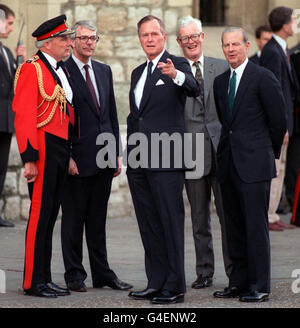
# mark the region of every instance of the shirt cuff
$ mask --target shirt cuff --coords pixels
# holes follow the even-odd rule
[[[185,81],[185,74],[182,72],[178,70],[176,70],[177,74],[175,78],[174,77],[173,82],[179,86],[182,86]]]

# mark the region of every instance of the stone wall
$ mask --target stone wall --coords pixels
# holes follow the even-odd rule
[[[129,109],[128,96],[131,73],[134,67],[146,60],[145,56],[141,48],[137,34],[137,22],[144,16],[148,14],[152,14],[157,16],[163,20],[166,24],[168,34],[167,49],[174,54],[179,54],[180,52],[175,35],[176,25],[179,18],[185,15],[192,14],[193,0],[86,0],[77,0],[64,3],[61,11],[67,15],[68,21],[71,25],[77,21],[88,18],[96,23],[101,37],[95,52],[95,58],[111,66],[114,79],[114,85],[118,110],[119,120],[121,124],[125,124]]]
[[[131,73],[134,67],[146,60],[139,43],[136,25],[140,18],[150,13],[159,17],[166,23],[168,35],[167,49],[174,54],[180,53],[176,40],[175,33],[177,20],[184,15],[192,14],[193,0],[77,0],[73,1],[61,0],[42,1],[38,0],[27,0],[22,3],[24,15],[30,17],[29,8],[38,8],[40,15],[34,18],[34,23],[31,19],[28,24],[36,27],[42,21],[65,12],[69,24],[73,25],[77,20],[88,19],[93,21],[97,24],[101,38],[95,52],[94,58],[111,66],[113,72],[115,93],[120,124],[124,124],[129,111],[128,97]],[[0,213],[3,213],[5,218],[11,220],[27,219],[30,204],[26,181],[23,175],[23,168],[18,151],[16,141],[14,136],[12,144],[9,161],[9,165],[4,190],[4,196],[0,202]],[[113,180],[112,191],[109,203],[108,217],[134,217],[134,212],[124,167],[121,175]],[[35,52],[31,37],[30,42],[26,43],[29,55]],[[126,126],[121,126],[123,145],[125,144],[125,138]],[[27,39],[30,38],[27,27]],[[17,14],[18,10],[13,8]]]

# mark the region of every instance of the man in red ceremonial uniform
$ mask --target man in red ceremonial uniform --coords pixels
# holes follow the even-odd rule
[[[52,282],[51,271],[52,235],[61,200],[62,188],[67,172],[69,160],[69,148],[68,143],[69,123],[73,124],[74,116],[72,106],[73,93],[61,64],[62,59],[70,55],[70,35],[74,33],[65,24],[66,16],[62,15],[44,22],[31,35],[37,39],[36,45],[39,50],[36,55],[21,66],[16,73],[15,84],[15,97],[13,103],[13,110],[15,114],[15,128],[18,145],[22,160],[25,165],[24,177],[27,179],[31,203],[26,235],[25,262],[23,288],[25,294],[44,297],[53,297],[71,294],[68,289],[60,287]]]

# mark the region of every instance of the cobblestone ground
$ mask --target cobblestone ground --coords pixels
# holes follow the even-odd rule
[[[187,291],[184,303],[168,306],[151,305],[148,301],[135,301],[128,298],[128,292],[115,291],[109,288],[93,289],[89,272],[88,254],[84,244],[84,264],[89,275],[86,281],[88,289],[86,293],[73,293],[69,296],[61,297],[51,300],[23,295],[22,286],[24,247],[24,239],[26,227],[26,222],[16,223],[16,228],[0,228],[0,269],[5,272],[6,280],[6,292],[0,294],[0,308],[10,308],[14,309],[21,308],[59,309],[76,308],[76,316],[81,313],[79,309],[98,309],[94,312],[104,320],[106,315],[117,312],[127,313],[138,313],[158,311],[159,313],[174,312],[196,313],[198,317],[207,314],[215,319],[221,318],[217,314],[222,309],[240,309],[244,308],[275,309],[288,309],[300,307],[300,282],[296,280],[300,275],[292,277],[292,272],[300,267],[299,251],[300,247],[300,228],[278,232],[270,232],[272,256],[272,291],[269,301],[257,304],[241,303],[238,299],[222,300],[213,298],[212,294],[215,290],[222,289],[227,285],[227,279],[223,267],[221,251],[220,229],[217,218],[213,216],[212,220],[216,266],[213,287],[197,290],[189,288],[195,277],[195,258],[190,217],[186,219],[185,232],[185,260]],[[107,246],[110,266],[117,274],[120,279],[134,285],[134,289],[143,289],[146,285],[143,260],[143,251],[136,220],[130,218],[108,219],[107,230]],[[54,282],[64,285],[64,270],[61,251],[60,236],[60,220],[58,220],[54,231],[52,270]],[[281,217],[283,221],[288,222],[289,215]],[[111,316],[106,320],[114,320]],[[296,293],[291,290],[293,285]],[[230,312],[221,312],[223,315]]]

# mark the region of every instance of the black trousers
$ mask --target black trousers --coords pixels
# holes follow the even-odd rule
[[[69,161],[69,149],[68,142],[65,140],[40,130],[37,131],[39,150],[39,159],[36,163],[38,171],[38,175],[35,181],[28,184],[31,205],[30,210],[26,233],[25,265],[24,272],[24,278],[23,289],[29,289],[33,285],[40,283],[46,283],[52,281],[51,272],[52,239],[53,231],[61,202],[63,187],[67,173]]]
[[[268,224],[268,212],[270,192],[270,181],[265,181],[253,183],[246,183],[241,180],[236,170],[232,161],[231,161],[227,178],[221,185],[225,219],[229,256],[232,262],[233,266],[229,279],[229,285],[241,288],[263,292],[270,292],[270,246]]]
[[[110,268],[107,260],[106,237],[106,222],[108,201],[110,194],[114,170],[110,169],[102,169],[97,175],[86,177],[73,176],[69,175],[65,184],[64,193],[62,204],[62,223],[61,230],[63,257],[65,268],[65,281],[70,282],[76,280],[85,281],[87,274],[82,264],[83,254],[83,232],[85,227],[85,233],[88,250],[93,286],[101,285],[116,278],[115,274]]]
[[[11,133],[3,132],[0,131],[0,197],[1,197],[5,180],[8,164],[9,154],[12,136],[12,134]]]
[[[186,289],[184,267],[184,206],[183,199],[184,171],[152,171],[145,169],[132,169],[128,168],[127,173],[129,184],[137,219],[142,241],[145,252],[145,269],[149,288],[164,289],[180,293],[184,293]]]

